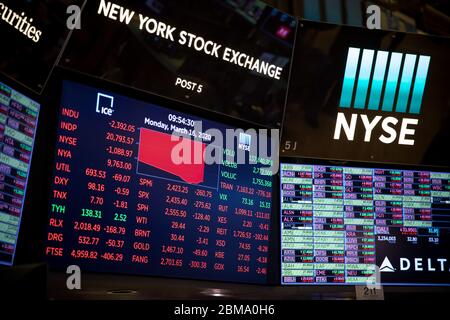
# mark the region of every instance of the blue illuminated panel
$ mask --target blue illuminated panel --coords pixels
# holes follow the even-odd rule
[[[305,19],[317,21],[321,20],[320,2],[316,0],[305,0],[303,1],[304,5],[304,15]]]
[[[410,113],[415,114],[419,114],[420,112],[423,99],[423,96],[427,78],[431,57],[427,56],[420,56],[418,64],[416,77],[413,91],[411,104],[410,109]]]
[[[361,62],[359,65],[359,58],[361,49],[353,48],[349,48],[339,107],[346,108],[365,109],[378,111],[380,107],[381,98],[384,88],[384,96],[382,104],[382,111],[390,112],[394,111],[394,104],[397,100],[395,111],[399,113],[407,113],[408,105],[410,98],[414,75],[416,70],[417,55],[410,54],[406,54],[403,60],[404,54],[396,52],[391,53],[384,51],[377,51],[376,55],[375,66],[374,63],[375,50],[364,49],[362,55]],[[428,56],[420,56],[415,79],[410,110],[411,114],[419,114],[423,98],[429,66],[431,58]],[[358,78],[354,104],[352,104],[356,78],[357,73]],[[369,90],[370,85],[370,96],[366,106],[367,97]]]
[[[407,107],[411,90],[412,83],[415,66],[416,60],[417,55],[406,54],[405,59],[399,91],[396,109],[396,113],[397,112],[405,113],[407,111]]]
[[[340,102],[340,106],[346,108],[351,107],[353,94],[355,83],[357,72],[358,63],[359,61],[360,49],[356,48],[349,48],[344,79],[343,87]]]
[[[399,53],[392,53],[391,58],[387,81],[385,91],[384,99],[382,109],[384,111],[393,111],[394,101],[397,89],[400,71],[402,60],[403,54]]]
[[[364,109],[365,107],[370,78],[371,74],[374,55],[374,50],[364,50],[363,52],[361,66],[358,81],[358,86],[356,94],[355,103],[355,108],[360,109]]]
[[[325,0],[325,9],[326,21],[330,23],[341,24],[342,24],[342,9],[341,4],[339,1],[333,0]]]
[[[379,110],[380,103],[383,86],[385,77],[387,64],[389,53],[384,51],[378,51],[377,56],[374,73],[372,83],[370,98],[368,106],[369,110]]]

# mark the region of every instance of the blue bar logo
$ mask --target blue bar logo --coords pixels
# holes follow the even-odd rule
[[[415,114],[420,114],[428,73],[431,57],[422,55],[406,54],[395,52],[379,51],[350,47],[348,52],[340,103],[341,108],[369,109],[368,110]]]

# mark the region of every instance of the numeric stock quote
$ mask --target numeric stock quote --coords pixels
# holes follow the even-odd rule
[[[87,85],[64,80],[58,126],[56,150],[49,208],[48,237],[45,252],[52,267],[64,268],[72,264],[79,265],[82,270],[254,283],[267,283],[270,223],[272,212],[272,193],[273,175],[267,170],[270,159],[251,155],[248,151],[250,145],[249,137],[235,139],[233,148],[227,148],[215,141],[206,131],[213,128],[225,133],[229,126],[114,93],[103,91]],[[188,138],[194,154],[189,156],[198,160],[191,163],[176,164],[171,159],[171,152],[178,142],[172,140],[173,130]],[[203,160],[202,155],[211,143],[220,155],[234,157],[243,143],[246,157],[254,161],[241,164],[228,160],[210,164]],[[202,133],[195,128],[196,121],[202,121]]]

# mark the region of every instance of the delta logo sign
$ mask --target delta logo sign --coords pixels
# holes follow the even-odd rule
[[[414,136],[419,120],[428,73],[431,60],[430,56],[391,52],[350,47],[348,53],[339,107],[347,112],[338,112],[334,136],[334,140],[341,140],[342,135],[349,141],[354,141],[357,129],[358,123],[362,123],[365,130],[364,142],[370,142],[374,139],[378,139],[381,143],[411,146],[415,144]],[[379,126],[384,132],[378,137],[373,137],[373,130]],[[360,112],[365,110],[379,112],[381,115],[371,116]],[[352,109],[360,111],[357,113],[349,114],[348,110]]]

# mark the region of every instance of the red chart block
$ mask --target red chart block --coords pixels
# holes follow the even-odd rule
[[[178,141],[172,141],[172,135],[144,128],[140,128],[140,137],[138,161],[179,177],[184,181],[191,184],[199,184],[204,182],[205,170],[204,156],[206,148],[206,144],[184,137],[179,137]],[[172,153],[185,159],[182,163],[178,164],[176,160],[172,158]],[[179,147],[182,143],[182,148]]]

